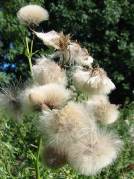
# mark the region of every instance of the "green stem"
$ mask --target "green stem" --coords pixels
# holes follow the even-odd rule
[[[28,58],[30,71],[31,75],[31,78],[33,76],[32,67],[32,59],[30,55]]]
[[[29,62],[29,66],[31,75],[31,78],[33,76],[32,69],[32,59],[33,51],[32,53],[33,49],[33,38],[31,42],[30,49],[29,46],[28,39],[26,36],[26,54]]]
[[[39,161],[40,153],[42,142],[42,138],[40,136],[38,150],[36,160],[35,162],[37,163],[35,163],[36,167],[36,179],[41,179],[40,175],[39,166]]]
[[[31,77],[33,77],[32,66],[32,58],[33,54],[34,54],[37,52],[33,53],[33,47],[34,35],[33,33],[33,38],[32,38],[30,46],[29,45],[27,36],[25,40],[26,42],[26,55],[28,59],[29,63],[30,73],[31,73]],[[35,158],[34,159],[35,165],[36,175],[36,179],[41,179],[40,174],[39,165],[40,165],[39,161],[40,153],[42,143],[42,139],[40,136],[39,140],[39,144],[37,154]]]

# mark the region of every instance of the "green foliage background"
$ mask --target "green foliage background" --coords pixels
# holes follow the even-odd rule
[[[16,13],[18,9],[24,5],[31,3],[38,4],[42,5],[48,9],[50,16],[50,20],[42,24],[38,30],[42,31],[47,31],[53,29],[57,31],[63,31],[71,34],[73,39],[77,39],[82,45],[87,47],[91,54],[102,67],[107,71],[109,75],[115,83],[117,88],[111,95],[111,100],[116,103],[123,104],[127,101],[133,101],[133,79],[132,75],[134,72],[134,10],[134,4],[132,0],[99,0],[101,1],[93,0],[33,0],[4,0],[0,2],[0,23],[1,21],[0,30],[1,43],[0,48],[0,61],[2,61],[5,55],[8,61],[17,63],[17,69],[15,73],[10,73],[10,79],[17,77],[23,79],[27,78],[27,74],[28,69],[27,64],[27,60],[25,56],[25,52],[23,40],[27,29],[21,25],[19,23],[16,17]],[[46,47],[43,46],[41,42],[37,42],[33,49],[41,49],[42,52],[46,53]],[[0,74],[3,78],[2,74]]]

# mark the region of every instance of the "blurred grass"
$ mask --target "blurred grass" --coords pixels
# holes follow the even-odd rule
[[[35,179],[35,167],[33,157],[37,153],[38,141],[39,135],[36,126],[37,128],[38,114],[31,114],[24,117],[23,122],[19,123],[10,118],[3,110],[0,113],[0,179]],[[80,175],[68,166],[68,165],[62,168],[55,170],[49,169],[40,162],[39,164],[40,170],[40,174],[42,179],[134,179],[134,104],[129,104],[125,108],[121,110],[121,115],[119,121],[109,127],[113,130],[118,131],[119,134],[124,142],[124,146],[122,151],[117,160],[110,166],[105,169],[99,174],[93,177],[92,176],[88,177]]]

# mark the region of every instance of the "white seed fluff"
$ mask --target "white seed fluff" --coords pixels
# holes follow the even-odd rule
[[[82,48],[81,47],[79,44],[72,42],[74,43],[71,43],[68,47],[69,53],[69,57],[68,57],[71,63],[75,63],[74,62],[79,65],[87,66],[91,66],[92,62],[93,64],[93,59],[89,54],[87,50],[88,49]]]
[[[37,37],[43,41],[43,42],[46,46],[56,48],[54,49],[59,49],[59,45],[60,33],[55,32],[57,31],[52,30],[52,31],[46,33],[38,32],[34,32]]]
[[[96,126],[93,120],[90,119],[88,114],[81,104],[77,104],[73,102],[69,102],[65,107],[60,110],[46,111],[44,111],[40,121],[41,130],[48,136],[48,140],[51,145],[52,146],[56,147],[63,152],[65,152],[72,143],[79,141],[81,137],[90,131],[91,132],[95,130],[96,128]]]
[[[96,94],[108,94],[113,90],[115,89],[115,85],[114,84],[111,80],[107,75],[105,71],[101,68],[97,67],[98,68],[92,68],[88,70],[85,71],[83,68],[80,67],[76,69],[76,70],[73,74],[73,79],[74,83],[78,89],[79,88],[82,92],[83,91],[89,94],[89,95]]]
[[[26,89],[20,96],[20,98],[22,102],[24,110],[30,109],[34,107],[39,107],[43,109],[49,108],[52,109],[56,109],[61,107],[66,104],[67,100],[69,100],[70,96],[70,91],[67,89],[66,89],[61,85],[56,84],[52,83],[50,84],[40,86],[36,86]]]
[[[52,47],[58,50],[65,51],[63,50],[68,48],[67,47],[70,43],[70,35],[64,35],[63,32],[61,32],[59,33],[53,30],[51,31],[46,33],[34,32],[37,37],[42,40],[45,45],[49,47]]]
[[[66,76],[65,71],[60,68],[60,66],[51,60],[44,57],[43,58],[37,59],[37,63],[35,65],[34,64],[32,68],[33,74],[33,78],[35,82],[36,83],[40,85],[42,85],[50,83],[55,83],[59,84],[64,85],[66,86],[67,82],[67,80]]]
[[[114,104],[111,104],[108,99],[109,98],[103,95],[95,95],[91,97],[90,97],[86,103],[86,105],[85,106],[89,113],[93,113],[93,116],[94,114],[96,120],[101,122],[105,124],[110,124],[116,121],[119,117],[119,113],[118,106]]]
[[[66,63],[71,65],[71,64],[75,65],[74,64],[85,66],[91,67],[91,63],[92,64],[94,59],[90,56],[87,50],[88,49],[82,48],[81,47],[78,43],[73,42],[69,42],[71,43],[68,43],[67,47],[62,50],[62,49],[56,52],[55,52],[54,56],[58,56],[59,57],[61,62],[63,62],[63,64],[67,64]]]
[[[68,157],[68,161],[72,167],[78,171],[81,174],[89,176],[90,175],[94,175],[101,171],[103,168],[110,164],[116,159],[119,152],[121,148],[122,144],[122,143],[118,137],[110,133],[108,133],[103,131],[99,131],[96,133],[91,133],[88,135],[83,136],[83,138],[70,146],[69,147]]]
[[[48,11],[42,7],[38,5],[34,5],[30,4],[32,5],[27,5],[23,7],[17,12],[17,16],[19,20],[21,23],[29,26],[30,25],[37,25],[41,23],[43,21],[48,20],[49,16]]]

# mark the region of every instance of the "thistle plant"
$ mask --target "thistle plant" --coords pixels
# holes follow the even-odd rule
[[[104,129],[109,125],[117,120],[119,116],[118,106],[110,103],[108,95],[111,91],[115,89],[115,85],[108,76],[104,69],[98,66],[93,65],[94,60],[86,48],[81,47],[81,45],[71,39],[70,35],[66,35],[62,32],[57,32],[53,30],[49,32],[37,32],[32,27],[49,18],[47,11],[41,7],[34,5],[28,5],[28,6],[21,8],[18,13],[18,17],[21,23],[28,26],[37,37],[42,40],[45,45],[54,49],[53,53],[46,56],[36,59],[36,64],[32,65],[32,53],[33,41],[31,42],[31,46],[29,51],[28,41],[26,40],[29,63],[30,68],[33,80],[32,83],[19,93],[16,98],[19,102],[20,106],[19,107],[20,113],[23,112],[28,113],[36,110],[39,114],[38,125],[39,132],[42,136],[43,141],[42,145],[43,149],[43,154],[42,156],[45,163],[48,167],[55,168],[61,167],[68,164],[81,174],[89,176],[90,175],[95,175],[105,167],[113,163],[113,162],[117,157],[122,146],[122,142],[118,136],[112,132]],[[38,163],[41,145],[41,141],[40,143],[36,161],[36,178],[40,178]],[[79,100],[78,96],[80,93],[84,96],[83,100]],[[100,123],[104,125],[101,127]]]

